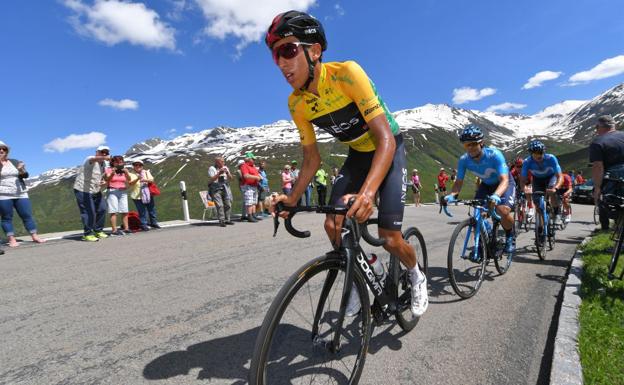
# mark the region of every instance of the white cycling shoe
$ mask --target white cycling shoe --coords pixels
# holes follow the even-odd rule
[[[411,306],[411,312],[415,317],[419,317],[423,315],[427,309],[428,305],[428,297],[427,280],[425,275],[421,272],[422,276],[422,280],[416,284],[417,278],[411,276],[413,275],[410,270],[410,278],[412,282],[411,295],[412,293]]]
[[[358,292],[355,284],[353,284],[351,290],[345,313],[346,317],[352,317],[356,316],[359,312],[361,308],[361,304],[359,298]]]

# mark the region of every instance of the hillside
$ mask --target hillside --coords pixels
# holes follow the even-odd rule
[[[427,105],[412,109],[397,111],[394,115],[405,136],[408,161],[408,175],[413,168],[418,168],[424,185],[423,200],[433,200],[433,184],[440,167],[453,168],[463,151],[456,135],[462,127],[471,123],[480,125],[486,132],[488,142],[502,149],[509,160],[519,156],[526,156],[526,144],[533,138],[539,138],[547,144],[548,151],[560,156],[563,168],[581,169],[586,167],[587,147],[592,138],[594,121],[599,114],[610,113],[620,120],[624,115],[624,83],[609,90],[589,101],[566,101],[549,107],[534,115],[504,114],[462,109],[447,105]],[[182,215],[178,182],[184,180],[187,185],[191,217],[201,217],[202,209],[197,191],[206,189],[207,170],[216,155],[224,156],[228,165],[233,168],[236,162],[248,150],[267,161],[271,190],[279,190],[279,173],[285,163],[293,159],[302,160],[297,131],[292,122],[282,120],[268,125],[240,128],[220,127],[187,134],[168,140],[153,138],[131,146],[125,153],[127,160],[141,159],[152,172],[163,192],[156,203],[161,220],[179,219]],[[31,198],[36,219],[41,233],[81,228],[79,217],[71,187],[77,168],[51,170],[29,180]],[[347,147],[335,141],[328,133],[317,132],[319,148],[327,170],[341,165],[347,153]],[[239,193],[235,187],[234,213],[240,211]],[[464,191],[472,191],[471,178]]]

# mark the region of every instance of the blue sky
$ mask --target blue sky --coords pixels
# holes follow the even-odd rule
[[[391,110],[409,109],[428,103],[445,103],[464,108],[484,110],[490,108],[530,114],[566,99],[589,99],[624,80],[624,24],[617,18],[624,13],[624,4],[618,0],[481,1],[449,0],[348,1],[300,0],[175,0],[133,1],[56,0],[46,1],[8,0],[0,4],[0,139],[11,146],[12,156],[24,160],[33,175],[52,168],[76,166],[102,142],[111,146],[114,153],[124,153],[132,144],[153,137],[166,138],[221,125],[237,127],[263,124],[290,118],[285,103],[291,89],[280,74],[260,38],[274,14],[290,9],[307,10],[324,23],[329,43],[324,61],[357,60],[366,70]]]

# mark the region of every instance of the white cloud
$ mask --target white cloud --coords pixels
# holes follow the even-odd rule
[[[563,74],[561,72],[549,71],[542,71],[537,73],[527,81],[527,83],[523,85],[522,89],[530,89],[535,88],[541,86],[543,82],[556,79]]]
[[[45,152],[58,152],[62,153],[69,150],[76,149],[83,149],[94,148],[106,143],[106,135],[100,132],[91,132],[86,134],[72,134],[64,138],[57,138],[48,143],[43,146]]]
[[[568,85],[575,85],[589,82],[600,79],[616,76],[624,73],[624,55],[620,55],[618,56],[606,59],[594,67],[589,70],[576,73],[570,77]]]
[[[191,125],[186,125],[185,128],[185,130],[192,130],[194,127]]]
[[[207,22],[204,32],[207,36],[223,40],[228,37],[233,37],[238,40],[236,47],[239,54],[249,43],[261,41],[273,18],[279,13],[294,9],[306,11],[315,4],[315,0],[264,0],[260,1],[244,0],[194,0],[201,9]]]
[[[80,0],[64,0],[64,5],[75,12],[70,20],[76,31],[81,34],[95,39],[111,46],[124,42],[149,48],[163,48],[175,50],[175,30],[160,20],[158,13],[142,4],[116,0],[97,0],[91,5],[85,4]]]
[[[338,3],[334,5],[334,8],[337,13],[339,16],[343,16],[345,15],[345,11],[343,7]]]
[[[121,110],[137,110],[139,106],[138,102],[130,99],[114,100],[109,98],[105,98],[97,103],[101,106],[110,107],[114,109]]]
[[[480,90],[472,88],[466,87],[455,89],[453,91],[453,103],[458,104],[463,104],[472,101],[476,101],[488,96],[490,96],[496,93],[496,89],[490,88],[484,88]]]
[[[493,105],[491,106],[486,109],[487,112],[492,112],[507,111],[523,109],[527,106],[526,104],[514,103],[506,102],[501,104]]]

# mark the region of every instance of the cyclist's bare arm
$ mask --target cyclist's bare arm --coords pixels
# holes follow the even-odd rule
[[[463,180],[457,179],[456,179],[454,183],[450,194],[452,194],[456,196],[459,194],[463,186]]]
[[[355,201],[347,213],[349,217],[355,216],[357,222],[363,222],[367,220],[373,212],[373,204],[377,190],[386,176],[391,165],[396,149],[396,144],[388,121],[385,115],[381,114],[369,121],[368,124],[370,130],[375,141],[376,149],[369,172],[362,186],[359,191],[355,196]],[[347,201],[351,196],[346,196]]]
[[[499,184],[495,192],[495,194],[499,196],[500,197],[504,195],[509,185],[509,178],[508,174],[501,174],[499,177]]]

